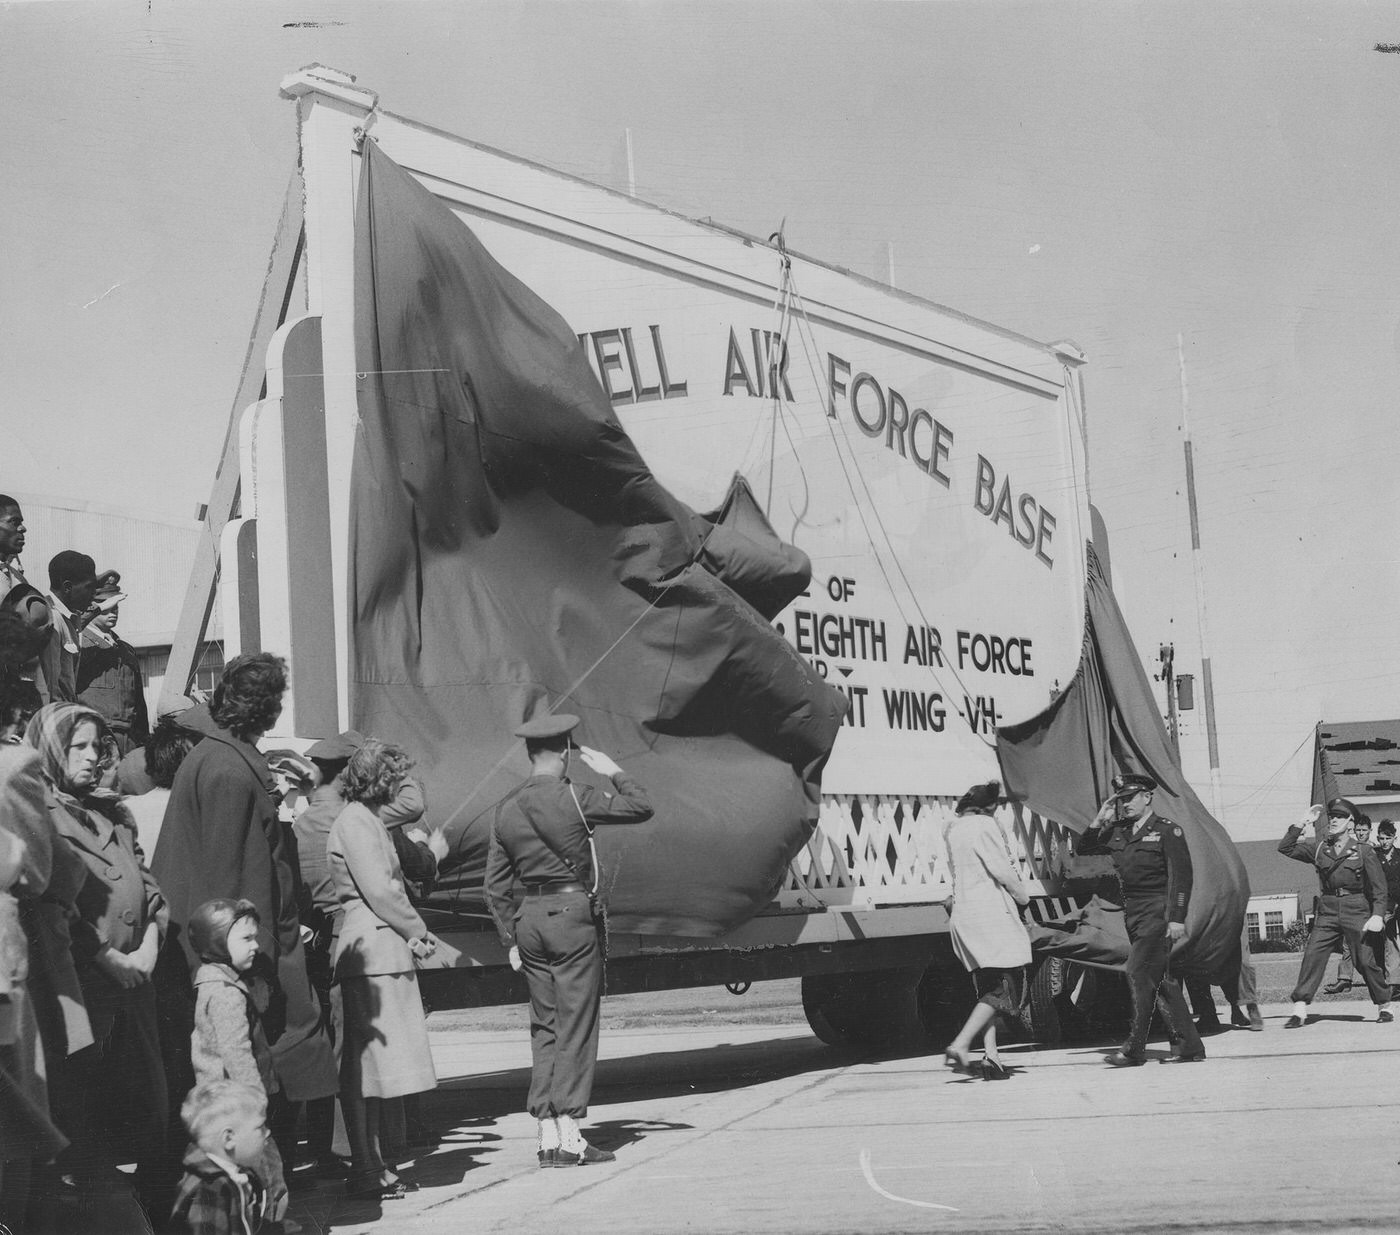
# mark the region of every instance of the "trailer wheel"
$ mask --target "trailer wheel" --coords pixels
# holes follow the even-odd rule
[[[924,1033],[919,1014],[918,992],[923,970],[916,967],[846,973],[806,975],[802,980],[803,1011],[814,1034],[828,1045],[852,1048],[879,1049],[923,1044]]]
[[[953,1040],[971,1012],[976,997],[973,982],[967,970],[950,954],[931,962],[924,971],[918,987],[918,1009],[920,1021],[930,1049],[941,1050]]]
[[[1100,994],[1100,976],[1097,971],[1064,958],[1051,956],[1044,959],[1030,976],[1027,1000],[1021,1019],[1028,1035],[1039,1044],[1054,1047],[1085,1032],[1089,1011]]]

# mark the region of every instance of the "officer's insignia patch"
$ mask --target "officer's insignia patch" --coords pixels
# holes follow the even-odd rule
[[[1179,826],[1174,828],[1174,833],[1177,837],[1181,837],[1183,834],[1182,828],[1181,830]]]

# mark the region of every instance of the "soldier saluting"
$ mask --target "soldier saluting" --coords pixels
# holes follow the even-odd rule
[[[1126,929],[1131,946],[1126,966],[1133,1006],[1130,1034],[1120,1049],[1107,1057],[1107,1062],[1118,1067],[1139,1066],[1146,1062],[1146,1045],[1153,1009],[1160,1002],[1168,1026],[1182,1039],[1178,1056],[1160,1062],[1191,1062],[1205,1058],[1205,1051],[1178,983],[1167,975],[1172,946],[1185,937],[1185,918],[1192,888],[1192,862],[1183,832],[1177,823],[1153,814],[1152,801],[1157,782],[1144,774],[1127,774],[1114,778],[1113,791],[1076,845],[1077,855],[1106,854],[1112,858],[1120,880]]]
[[[1381,863],[1371,846],[1357,842],[1351,830],[1358,813],[1351,801],[1338,797],[1327,803],[1325,835],[1311,840],[1302,837],[1304,827],[1317,826],[1325,815],[1321,806],[1312,806],[1302,822],[1291,826],[1278,846],[1279,852],[1293,859],[1315,865],[1321,887],[1314,922],[1307,941],[1296,986],[1291,996],[1295,1008],[1283,1027],[1291,1030],[1306,1025],[1309,1005],[1321,981],[1334,948],[1344,940],[1378,1010],[1377,1022],[1393,1022],[1389,988],[1376,962],[1372,946],[1362,941],[1363,934],[1383,931],[1387,905],[1387,880]]]
[[[541,1167],[584,1165],[612,1160],[615,1155],[585,1142],[577,1122],[587,1113],[596,1062],[604,959],[592,900],[599,881],[591,834],[596,825],[643,822],[654,813],[645,793],[610,757],[581,745],[576,748],[586,765],[612,780],[615,796],[566,779],[578,717],[559,713],[531,720],[514,731],[525,743],[533,774],[497,805],[490,834],[486,878],[490,909],[513,968],[523,970],[530,991],[532,1072],[527,1108],[539,1123],[538,1159]]]

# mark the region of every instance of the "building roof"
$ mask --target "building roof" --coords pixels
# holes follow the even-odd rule
[[[1236,847],[1245,865],[1248,876],[1251,896],[1302,893],[1310,897],[1318,891],[1318,879],[1314,865],[1290,859],[1277,851],[1277,840],[1236,842]]]
[[[1314,797],[1318,802],[1334,796],[1363,798],[1367,796],[1400,793],[1400,719],[1333,723],[1323,722],[1318,727],[1315,752]]]

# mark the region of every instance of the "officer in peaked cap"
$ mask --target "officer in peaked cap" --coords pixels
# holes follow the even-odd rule
[[[1344,941],[1376,1007],[1378,1023],[1392,1023],[1391,994],[1373,947],[1383,929],[1388,906],[1388,887],[1385,871],[1374,849],[1358,841],[1352,831],[1360,813],[1348,799],[1337,797],[1323,806],[1313,805],[1300,823],[1291,826],[1277,848],[1283,855],[1315,866],[1320,886],[1315,919],[1306,944],[1297,982],[1291,996],[1294,1012],[1285,1022],[1285,1029],[1302,1028],[1307,1022],[1309,1005],[1325,973],[1333,949]],[[1311,840],[1302,831],[1312,825],[1322,833]]]
[[[527,1107],[539,1124],[538,1158],[541,1168],[609,1162],[615,1156],[584,1141],[578,1122],[587,1112],[596,1061],[604,958],[595,911],[598,871],[592,835],[597,825],[636,823],[651,818],[652,808],[643,789],[608,756],[572,741],[578,717],[561,713],[532,718],[514,731],[525,742],[532,775],[495,806],[489,840],[486,886],[491,912],[513,968],[523,970],[530,991],[533,1070]],[[570,782],[567,773],[573,750],[595,772],[612,780],[615,795]]]
[[[1204,1048],[1178,983],[1167,974],[1173,945],[1185,937],[1185,919],[1192,887],[1192,863],[1182,828],[1174,822],[1156,815],[1151,808],[1157,782],[1146,774],[1130,773],[1113,778],[1113,791],[1075,847],[1078,855],[1105,854],[1113,859],[1121,885],[1125,923],[1130,943],[1126,972],[1132,993],[1132,1022],[1127,1041],[1106,1060],[1115,1067],[1138,1066],[1146,1061],[1146,1044],[1154,1005],[1160,1006],[1169,1027],[1182,1039],[1178,1055],[1161,1062],[1191,1062],[1205,1058]]]

